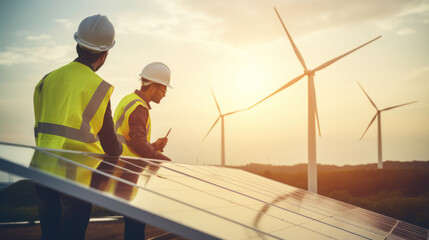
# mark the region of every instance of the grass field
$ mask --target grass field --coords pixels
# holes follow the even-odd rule
[[[100,222],[90,222],[87,229],[86,233],[85,240],[123,240],[123,229],[124,225],[123,221],[119,220],[118,221]],[[40,232],[40,224],[34,224],[32,225],[28,224],[22,225],[6,225],[0,226],[0,238],[6,240],[39,240],[41,235]],[[146,240],[166,233],[164,230],[148,225],[146,225]],[[185,238],[179,237],[170,238],[170,239],[181,240],[185,240]]]

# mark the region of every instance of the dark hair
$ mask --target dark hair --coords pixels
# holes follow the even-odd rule
[[[155,82],[153,82],[142,77],[143,78],[140,78],[141,83],[142,83],[141,87],[141,91],[146,91],[153,85],[159,87],[157,86],[161,86],[163,85]],[[143,86],[143,82],[152,82],[152,84],[145,86]]]
[[[151,81],[142,77],[140,78],[141,86],[141,90],[143,91],[147,91],[150,87],[152,84],[145,86],[143,86],[143,83],[146,82],[151,82]]]
[[[144,86],[142,85],[141,87],[141,91],[147,91],[151,86],[152,85]]]
[[[89,63],[93,63],[97,61],[106,51],[101,52],[97,53],[90,52],[90,50],[83,48],[78,44],[76,46],[76,51],[78,55],[79,58],[88,61]]]

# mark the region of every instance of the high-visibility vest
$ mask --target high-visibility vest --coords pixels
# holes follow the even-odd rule
[[[36,144],[39,147],[73,150],[96,153],[104,153],[97,136],[102,126],[106,109],[114,87],[98,76],[94,71],[84,64],[77,62],[72,62],[46,75],[38,84],[35,89],[33,103],[34,103],[35,123],[34,129]],[[32,160],[32,165],[57,174],[65,176],[65,167],[56,165],[54,160],[47,164],[37,158]],[[99,161],[95,160],[78,158],[77,161],[91,167],[96,167]]]
[[[131,114],[138,106],[142,106],[149,110],[149,109],[145,101],[136,94],[132,93],[123,98],[118,105],[115,111],[114,115],[113,120],[115,124],[115,131],[117,135],[118,139],[121,143],[123,147],[122,155],[129,156],[142,157],[135,151],[130,147],[126,143],[130,141],[129,131],[130,133],[129,122],[129,118]],[[151,123],[150,114],[148,114],[148,119],[146,123],[147,142],[150,143],[151,131]]]

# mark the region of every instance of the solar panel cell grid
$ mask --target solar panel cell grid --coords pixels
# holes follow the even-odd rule
[[[0,169],[29,178],[36,182],[85,199],[94,203],[189,238],[196,239],[354,239],[392,239],[398,237],[411,237],[417,239],[427,239],[427,230],[347,204],[299,189],[237,169],[224,168],[212,166],[203,166],[125,157],[115,158],[70,151],[63,151],[0,143]]]

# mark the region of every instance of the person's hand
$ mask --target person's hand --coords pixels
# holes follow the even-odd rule
[[[160,152],[162,152],[168,141],[168,138],[164,137],[165,138],[158,138],[153,144],[152,142],[152,146],[154,147],[154,149]]]

